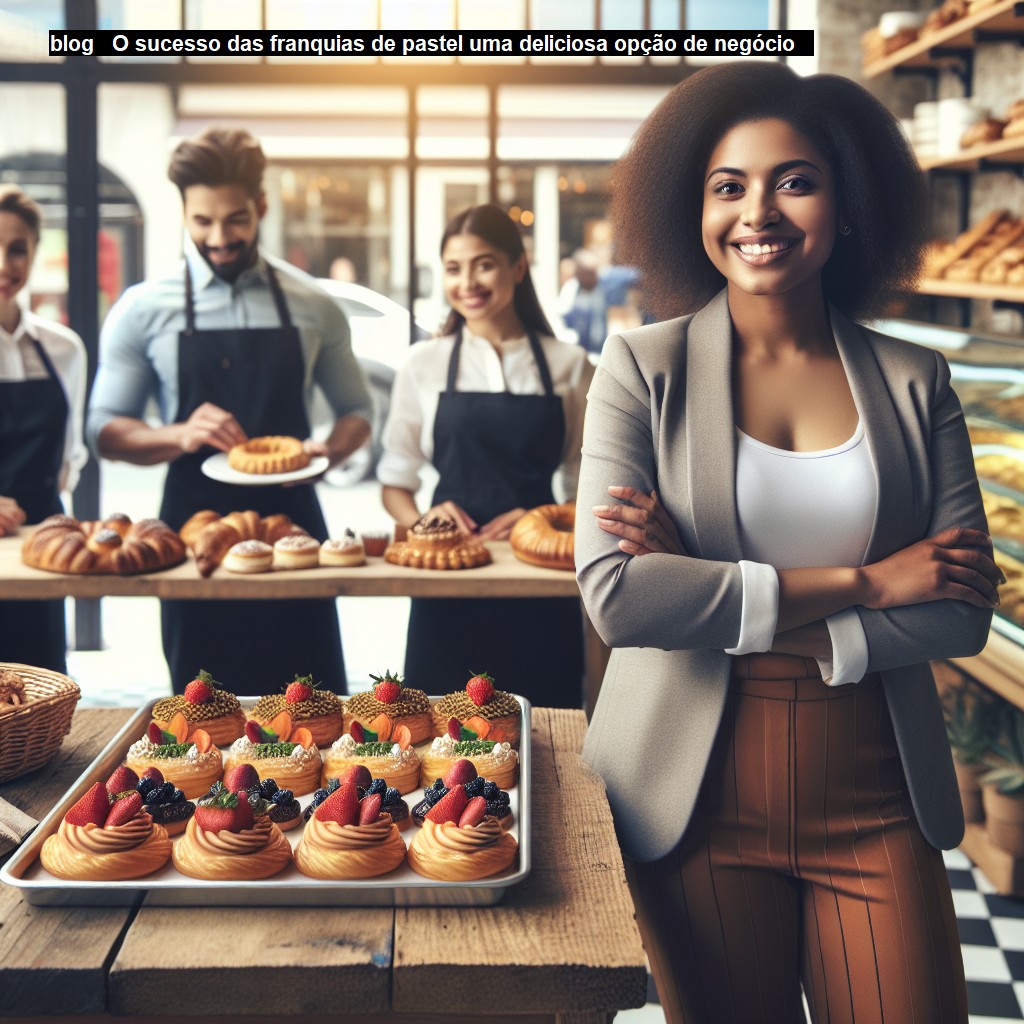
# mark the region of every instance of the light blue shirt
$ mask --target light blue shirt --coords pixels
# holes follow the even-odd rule
[[[320,388],[336,418],[354,414],[372,422],[372,402],[363,374],[352,350],[348,321],[338,305],[310,276],[283,261],[262,256],[232,284],[217,277],[186,235],[185,256],[192,274],[196,329],[262,328],[281,324],[267,278],[267,262],[274,266],[294,326],[298,329],[304,363],[304,394],[307,416],[311,423],[314,388]],[[100,430],[115,417],[142,418],[148,400],[155,397],[164,423],[178,420],[178,336],[185,326],[184,261],[174,274],[129,287],[109,312],[101,331],[98,369],[89,404],[86,428],[87,441],[95,453]]]

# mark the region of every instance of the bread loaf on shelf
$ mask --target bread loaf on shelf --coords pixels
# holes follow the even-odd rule
[[[186,556],[185,545],[177,534],[159,519],[144,519],[134,523],[126,515],[117,514],[100,521],[81,521],[65,515],[56,515],[43,520],[22,546],[22,559],[25,564],[44,570],[73,574],[100,574],[131,575],[168,568],[183,561]]]
[[[180,529],[181,540],[192,549],[200,574],[206,578],[221,564],[229,549],[235,544],[243,541],[256,540],[272,545],[284,536],[297,534],[306,535],[307,531],[293,522],[288,516],[282,514],[263,517],[251,510],[233,512],[223,517],[211,510],[201,510],[193,515]]]

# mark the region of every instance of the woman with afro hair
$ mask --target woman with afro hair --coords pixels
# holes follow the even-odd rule
[[[651,966],[668,1020],[690,1024],[784,1024],[803,1020],[801,986],[815,1022],[952,1024],[967,1021],[966,990],[953,905],[940,849],[957,846],[963,831],[962,811],[929,660],[975,654],[985,643],[1001,577],[994,562],[963,417],[943,356],[865,327],[914,285],[921,263],[924,199],[920,173],[894,119],[869,92],[829,74],[801,78],[783,65],[751,62],[703,68],[679,84],[646,120],[616,171],[613,214],[620,258],[639,266],[652,310],[666,320],[609,338],[588,398],[576,522],[577,575],[590,618],[613,651],[584,747],[584,757],[605,779]]]

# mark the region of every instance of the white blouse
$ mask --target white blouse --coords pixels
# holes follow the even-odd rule
[[[84,344],[76,333],[58,323],[38,317],[34,313],[23,309],[19,323],[12,334],[0,326],[0,382],[15,382],[46,378],[48,372],[31,340],[38,340],[51,362],[68,403],[63,462],[59,483],[60,491],[72,492],[76,486],[80,470],[88,458],[83,435],[87,364]]]
[[[392,391],[389,414],[382,438],[384,450],[376,472],[380,483],[416,492],[420,485],[420,469],[433,460],[434,444],[433,432],[439,397],[446,390],[448,367],[456,338],[451,335],[416,343],[411,348],[396,377]],[[500,354],[490,342],[467,331],[463,335],[456,384],[457,392],[507,392],[520,395],[544,394],[543,385],[527,336],[501,342]],[[575,498],[579,471],[586,397],[595,368],[583,348],[548,336],[539,337],[549,368],[555,393],[562,398],[566,425],[560,471],[562,500]]]
[[[813,452],[796,452],[772,447],[737,430],[736,502],[741,544],[744,591],[740,641],[731,654],[769,649],[778,618],[778,589],[775,569],[814,566],[857,566],[863,563],[875,516],[878,492],[873,464],[862,423],[858,422],[854,435],[840,446]],[[833,661],[818,660],[825,680],[835,685],[858,681],[866,671],[868,654],[865,634],[858,615],[852,607],[826,619],[833,645]]]

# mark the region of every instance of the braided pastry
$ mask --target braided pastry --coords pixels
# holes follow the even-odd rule
[[[27,565],[48,571],[75,574],[99,574],[130,575],[164,569],[183,562],[186,556],[185,546],[177,534],[160,520],[149,518],[134,523],[126,515],[116,514],[100,521],[79,521],[67,515],[56,515],[43,520],[38,527],[25,541],[22,548],[22,560]]]
[[[251,510],[231,513],[223,517],[209,510],[203,510],[196,513],[182,526],[180,533],[182,539],[193,551],[200,574],[206,578],[220,565],[231,547],[237,543],[249,540],[258,540],[272,546],[277,540],[290,535],[306,535],[307,531],[293,522],[288,516],[282,514],[264,517]]]

